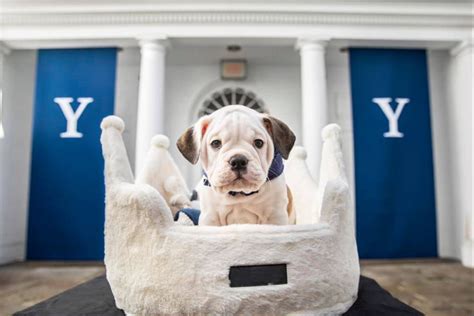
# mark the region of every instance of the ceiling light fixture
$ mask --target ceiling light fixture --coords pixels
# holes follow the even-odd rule
[[[234,45],[229,45],[227,46],[227,50],[230,52],[238,52],[242,50],[240,49],[242,49],[240,45],[232,44]]]

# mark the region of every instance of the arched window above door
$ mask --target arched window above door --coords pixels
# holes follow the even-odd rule
[[[256,94],[252,92],[239,87],[235,88],[227,88],[212,93],[203,103],[198,113],[199,117],[210,114],[215,111],[225,106],[229,105],[233,105],[240,104],[255,110],[261,113],[265,113],[267,112],[265,108],[264,103]]]

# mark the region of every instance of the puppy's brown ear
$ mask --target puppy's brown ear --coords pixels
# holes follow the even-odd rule
[[[197,163],[199,159],[201,146],[201,141],[205,134],[210,123],[211,119],[208,115],[202,117],[197,121],[195,125],[187,129],[180,137],[177,142],[177,146],[179,150],[186,159],[193,164]]]
[[[194,131],[194,127],[190,127],[185,131],[177,141],[177,146],[179,150],[186,159],[193,164],[196,164],[199,159],[199,149],[197,143],[195,139]]]
[[[271,116],[267,115],[263,119],[264,125],[268,132],[271,136],[275,147],[281,154],[284,159],[288,159],[289,154],[294,145],[296,138],[294,134],[288,126],[283,122]]]

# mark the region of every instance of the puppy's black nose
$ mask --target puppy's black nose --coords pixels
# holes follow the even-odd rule
[[[248,160],[244,155],[236,154],[238,155],[234,155],[229,161],[230,166],[231,164],[231,170],[236,171],[242,171],[246,169],[247,168]]]

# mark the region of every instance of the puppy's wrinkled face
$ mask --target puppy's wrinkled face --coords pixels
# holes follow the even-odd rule
[[[203,117],[192,127],[185,132],[177,142],[178,147],[182,153],[190,162],[195,163],[200,159],[203,168],[213,188],[222,193],[233,191],[249,193],[258,190],[266,182],[268,171],[273,159],[274,152],[277,148],[285,159],[294,143],[294,135],[285,124],[267,115],[259,113],[246,107],[238,105],[224,107],[208,116]]]
[[[266,180],[267,174],[273,158],[274,148],[271,137],[265,128],[261,119],[253,113],[249,114],[244,111],[234,111],[225,113],[218,113],[209,124],[207,130],[202,139],[201,150],[201,156],[202,166],[206,173],[211,184],[220,192],[241,191],[248,193],[258,190]]]

